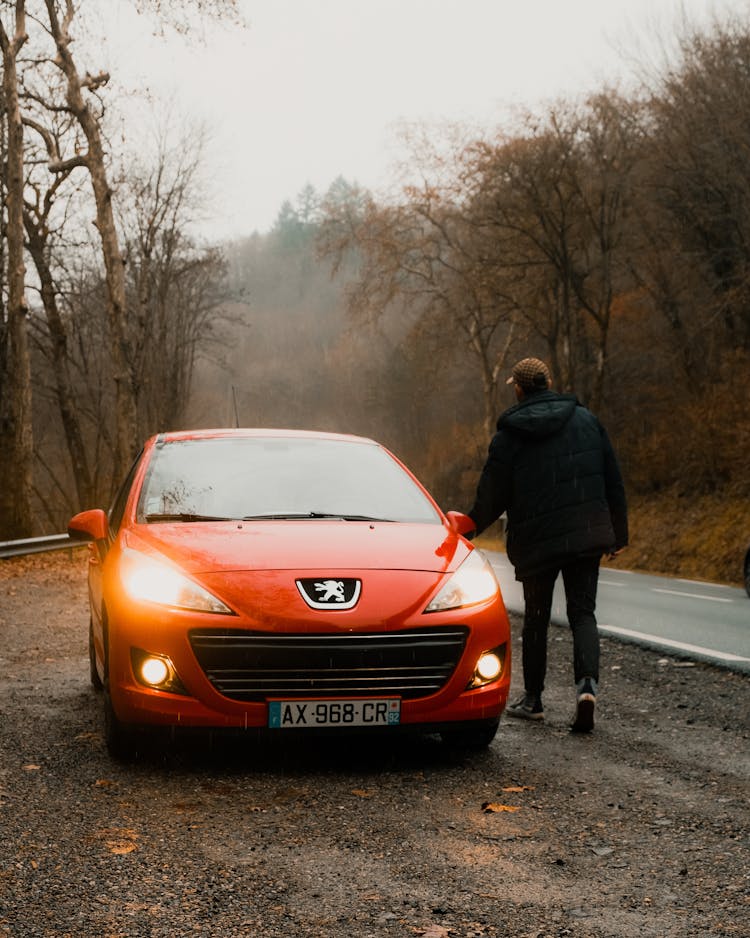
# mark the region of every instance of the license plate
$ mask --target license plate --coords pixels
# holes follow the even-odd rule
[[[273,728],[362,727],[398,725],[400,721],[400,699],[396,698],[389,699],[378,698],[374,699],[350,699],[276,700],[269,702],[268,727]]]

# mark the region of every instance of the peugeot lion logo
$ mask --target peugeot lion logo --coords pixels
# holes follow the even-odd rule
[[[327,578],[309,578],[296,580],[296,584],[304,600],[311,608],[328,610],[333,609],[349,609],[355,606],[359,598],[361,587],[361,581],[353,578]]]
[[[341,603],[345,603],[344,586],[343,581],[337,580],[326,580],[315,584],[315,590],[320,594],[319,598],[321,603],[326,603],[330,601]]]

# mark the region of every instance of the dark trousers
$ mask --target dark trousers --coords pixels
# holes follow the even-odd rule
[[[572,560],[522,581],[525,603],[525,610],[522,637],[522,657],[525,691],[529,694],[541,694],[544,688],[547,659],[547,636],[550,619],[554,585],[558,575],[562,573],[566,597],[568,621],[573,634],[574,656],[574,674],[576,683],[587,676],[599,680],[599,639],[595,611],[600,557],[574,558]]]

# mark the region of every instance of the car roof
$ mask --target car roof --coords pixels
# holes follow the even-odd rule
[[[323,431],[302,430],[283,428],[210,428],[163,432],[153,436],[152,440],[161,443],[178,441],[229,438],[253,438],[310,439],[341,441],[379,445],[375,440],[355,435]]]

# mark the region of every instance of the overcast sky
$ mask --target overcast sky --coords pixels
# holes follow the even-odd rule
[[[650,53],[648,43],[654,35],[670,36],[682,9],[694,23],[706,23],[715,12],[749,12],[750,0],[253,0],[240,0],[249,26],[207,31],[204,44],[157,40],[123,0],[108,8],[108,40],[102,50],[106,66],[127,85],[150,89],[160,98],[172,98],[172,110],[208,124],[211,142],[206,155],[212,191],[204,232],[208,238],[228,238],[270,229],[285,198],[293,200],[308,182],[322,193],[338,175],[376,191],[387,187],[400,152],[396,129],[401,122],[465,122],[484,127],[501,125],[511,106],[532,107],[546,100],[574,97],[627,76],[634,63]]]

